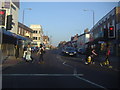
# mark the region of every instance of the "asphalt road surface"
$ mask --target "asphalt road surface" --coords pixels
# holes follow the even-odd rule
[[[56,50],[52,50],[46,51],[46,52],[44,56],[44,62],[46,63],[39,64],[38,61],[38,57],[35,52],[33,55],[34,60],[32,63],[23,61],[19,63],[4,70],[3,69],[2,86],[3,90],[5,88],[97,88],[108,89],[108,90],[111,88],[119,88],[119,73],[116,71],[115,71],[95,65],[85,65],[83,61],[84,59],[82,56],[78,58],[76,57],[74,57],[64,56],[60,54],[60,50],[54,49]]]

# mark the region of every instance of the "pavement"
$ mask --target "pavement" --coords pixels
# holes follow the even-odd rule
[[[2,66],[2,70],[6,69],[7,68],[15,65],[23,61],[22,58],[17,58],[16,60],[15,56],[11,56],[7,57],[3,62],[2,65],[0,65],[1,68]]]

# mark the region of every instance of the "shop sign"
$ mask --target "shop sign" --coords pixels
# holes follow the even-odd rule
[[[10,2],[9,1],[5,1],[4,4],[4,8],[10,8]]]
[[[98,41],[98,43],[106,43],[103,41]]]

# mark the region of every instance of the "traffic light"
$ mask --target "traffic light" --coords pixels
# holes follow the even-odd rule
[[[114,26],[110,26],[108,32],[108,38],[115,38],[115,30]]]
[[[12,19],[13,21],[12,15],[8,15],[7,17],[6,30],[11,30],[12,28],[12,23],[13,25]]]
[[[0,25],[5,25],[5,22],[6,10],[0,10]]]

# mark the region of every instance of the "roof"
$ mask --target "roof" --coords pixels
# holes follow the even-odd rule
[[[18,27],[21,27],[28,31],[32,32],[34,31],[30,28],[19,22],[18,23]]]

